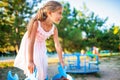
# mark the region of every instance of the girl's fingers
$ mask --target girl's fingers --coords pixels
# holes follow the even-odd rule
[[[32,72],[33,74],[35,67],[35,65],[33,65]]]
[[[34,71],[34,65],[30,65],[29,67],[28,65],[28,69],[30,72],[31,73],[35,72]]]
[[[65,65],[63,61],[61,64],[64,69]]]
[[[34,66],[33,64],[31,71],[32,74],[34,71]]]
[[[31,68],[32,69],[31,67],[28,68],[29,70],[31,74],[32,72]]]
[[[30,73],[33,73],[34,72],[34,68],[32,66],[30,69]]]

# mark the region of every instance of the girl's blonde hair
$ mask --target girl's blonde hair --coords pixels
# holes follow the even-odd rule
[[[43,7],[39,9],[35,17],[33,18],[31,18],[31,19],[27,26],[28,34],[28,36],[30,36],[33,26],[34,21],[38,20],[43,21],[45,21],[47,17],[47,13],[48,11],[53,12],[57,11],[58,9],[62,8],[62,6],[59,2],[55,1],[50,1],[46,3]]]

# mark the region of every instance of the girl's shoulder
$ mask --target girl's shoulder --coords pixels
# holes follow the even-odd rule
[[[34,20],[34,24],[38,25],[39,21],[38,20]]]
[[[37,21],[36,19],[33,24],[33,26],[34,26],[38,27],[39,23],[38,19]]]

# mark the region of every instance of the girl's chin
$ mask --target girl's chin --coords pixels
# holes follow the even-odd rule
[[[58,24],[61,22],[59,21],[53,23]]]

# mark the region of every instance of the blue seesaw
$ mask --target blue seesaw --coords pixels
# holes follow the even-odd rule
[[[33,73],[26,77],[24,80],[38,80],[36,77],[37,69],[35,68]],[[19,78],[17,74],[13,75],[15,76],[12,75],[11,71],[9,71],[7,76],[7,80],[19,80]],[[48,79],[47,78],[47,80],[48,80]]]
[[[53,76],[51,80],[59,80],[63,77],[68,79],[69,80],[74,80],[70,75],[66,73],[65,68],[64,70],[59,62],[58,64],[58,71],[59,73],[54,76]],[[10,70],[8,73],[7,80],[19,80],[18,75],[16,74],[13,76]],[[37,80],[36,77],[37,70],[35,69],[33,74],[32,74],[26,78],[24,79],[27,80]],[[49,78],[45,79],[48,80],[48,79]]]
[[[93,54],[86,54],[75,53],[71,54],[64,54],[64,59],[66,66],[66,72],[69,73],[94,73],[99,71],[99,60],[97,55]]]
[[[7,76],[7,80],[19,80],[19,78],[17,74],[16,74],[13,76],[11,71],[9,71]]]
[[[52,79],[53,80],[61,80],[61,77],[64,77],[68,79],[69,80],[74,80],[70,75],[66,73],[65,69],[63,68],[62,67],[60,63],[58,63],[58,71],[59,73],[55,75]]]

